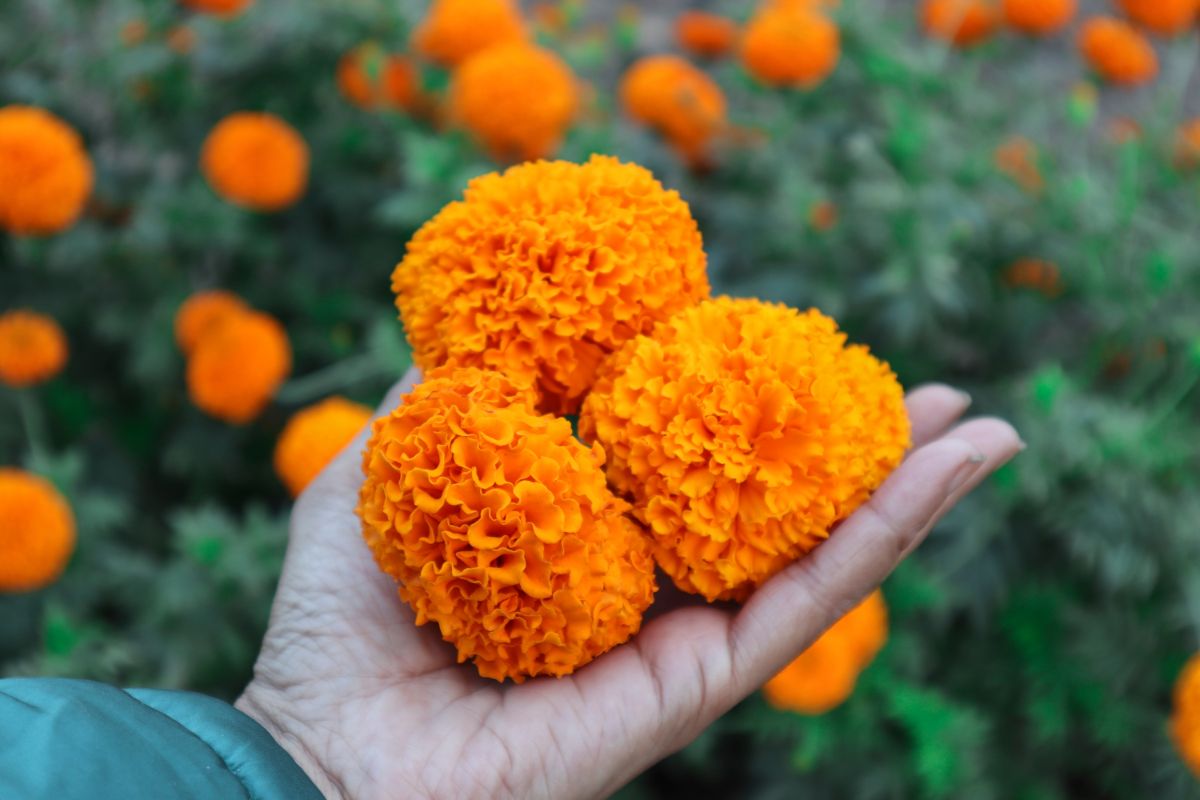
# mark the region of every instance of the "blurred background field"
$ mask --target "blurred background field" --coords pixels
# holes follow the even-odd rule
[[[1086,2],[1066,31],[1038,39],[1001,29],[972,48],[956,47],[924,31],[915,1],[845,0],[829,13],[841,29],[841,58],[830,77],[807,89],[766,87],[735,55],[693,61],[719,85],[728,109],[700,158],[685,156],[625,112],[617,87],[626,68],[643,55],[681,52],[674,30],[683,2],[636,6],[570,0],[522,6],[537,41],[567,62],[582,86],[578,114],[554,156],[576,162],[601,152],[642,164],[689,202],[703,233],[715,290],[820,308],[892,365],[906,386],[939,379],[970,391],[976,411],[1011,418],[1030,448],[951,514],[922,549],[885,584],[890,636],[847,700],[825,714],[802,714],[751,697],[691,745],[624,790],[627,797],[1200,798],[1200,787],[1169,735],[1174,680],[1200,641],[1200,132],[1193,149],[1181,130],[1200,110],[1197,27],[1152,39],[1160,70],[1138,89],[1107,85],[1080,57],[1075,34],[1088,16],[1119,13],[1107,2]],[[387,279],[412,233],[477,175],[502,167],[440,109],[451,76],[443,67],[416,59],[423,101],[417,110],[360,109],[338,89],[338,61],[365,41],[404,56],[426,4],[407,0],[296,3],[258,0],[230,19],[201,13],[171,0],[8,0],[0,6],[0,102],[50,109],[78,131],[95,166],[95,186],[81,220],[53,237],[0,236],[0,310],[34,308],[62,324],[71,352],[63,373],[35,389],[0,388],[0,462],[47,477],[68,497],[78,524],[77,550],[61,579],[41,591],[0,593],[0,675],[72,675],[128,685],[186,688],[234,698],[249,677],[282,558],[290,496],[271,466],[274,444],[291,413],[334,394],[373,406],[410,363]],[[236,426],[205,415],[190,400],[172,325],[179,306],[196,290],[229,289],[283,323],[295,354],[291,376],[256,420]],[[198,166],[204,137],[231,111],[270,111],[294,126],[312,157],[307,189],[297,204],[271,215],[242,210],[214,193]],[[756,12],[749,2],[705,5],[741,25]]]

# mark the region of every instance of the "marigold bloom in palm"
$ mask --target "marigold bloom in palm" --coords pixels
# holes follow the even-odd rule
[[[176,342],[183,354],[191,354],[202,338],[233,316],[248,312],[249,308],[241,298],[230,292],[222,290],[210,290],[193,294],[181,305],[176,314],[174,324]]]
[[[609,157],[594,156],[585,164],[542,162],[521,165],[472,180],[462,201],[451,203],[417,232],[392,276],[392,286],[417,365],[426,370],[447,363],[496,369],[533,385],[543,410],[572,414],[594,382],[598,364],[621,344],[709,294],[701,236],[687,205],[675,191],[666,191],[647,169]]]
[[[921,8],[921,20],[923,28],[928,36],[950,42],[960,47],[969,47],[982,43],[993,35],[1000,23],[1000,16],[993,0],[923,0]]]
[[[820,12],[791,6],[770,6],[760,9],[746,25],[741,45],[741,58],[747,70],[760,81],[773,86],[792,86],[811,88],[824,81],[835,69],[840,57],[840,34],[837,25]]]
[[[885,644],[888,630],[886,605],[881,592],[877,590],[831,627],[804,652],[763,686],[763,692],[768,702],[779,709],[814,715],[826,713],[847,700],[852,693],[859,676]]]
[[[21,592],[39,589],[55,581],[67,565],[75,545],[75,522],[71,509],[60,493],[47,480],[17,469],[0,467],[0,592]]]
[[[620,90],[622,102],[628,114],[635,119],[654,128],[691,163],[698,166],[707,162],[712,142],[726,127],[726,99],[719,86],[704,72],[680,57],[665,55],[645,57],[634,63],[622,79]]]
[[[14,105],[0,108],[0,227],[18,235],[43,235],[55,233],[71,226],[81,213],[93,186],[93,167],[78,134],[58,117],[39,108]]]
[[[994,162],[997,169],[1030,194],[1039,194],[1044,188],[1045,182],[1038,164],[1038,151],[1033,142],[1022,136],[1013,136],[998,146],[994,154]]]
[[[381,569],[400,583],[399,595],[415,610],[417,624],[437,623],[444,639],[456,647],[460,662],[472,659],[483,677],[520,682],[533,675],[567,675],[636,633],[655,590],[653,563],[643,531],[627,516],[628,505],[609,492],[603,471],[604,451],[575,440],[568,420],[538,414],[529,403],[528,387],[499,373],[471,368],[434,370],[391,414],[375,421],[363,462],[365,477],[358,508],[364,536]]]
[[[1062,291],[1062,283],[1058,267],[1053,263],[1039,259],[1021,259],[1011,264],[1004,270],[1003,279],[1006,284],[1013,288],[1026,288],[1035,290],[1050,298],[1058,297]]]
[[[227,116],[214,127],[204,143],[201,156],[201,166],[208,181],[216,192],[231,203],[259,211],[275,211],[291,205],[301,197],[307,185],[310,152],[303,138],[286,122],[269,113],[239,112]]]
[[[559,145],[575,115],[578,104],[578,92],[575,76],[560,58],[549,51],[529,44],[519,42],[490,48],[462,62],[453,77],[450,93],[450,112],[455,121],[470,131],[483,147],[498,161],[532,160],[552,155]]]
[[[1002,9],[1006,23],[1011,27],[1024,33],[1036,36],[1045,36],[1059,32],[1071,22],[1078,10],[1078,0],[1003,0]]]
[[[899,384],[890,369],[860,346],[849,346],[833,321],[814,310],[806,312],[755,300],[717,298],[685,310],[623,347],[607,363],[583,406],[579,428],[586,441],[599,441],[610,455],[609,482],[634,503],[636,517],[650,528],[657,562],[681,589],[715,599],[743,599],[758,585],[826,540],[832,526],[859,507],[900,461],[909,443],[909,425]]]
[[[516,3],[511,0],[433,0],[425,17],[413,33],[413,45],[415,50],[427,58],[446,66],[456,66],[472,56],[498,44],[525,40],[528,34]]]
[[[1195,774],[1200,778],[1200,655],[1195,655],[1187,663],[1177,679],[1173,697],[1173,711],[1170,722],[1170,734],[1184,761]]]
[[[223,17],[232,17],[241,13],[251,4],[252,0],[182,0],[183,4],[192,10],[202,13]]]
[[[1080,51],[1092,69],[1111,84],[1134,85],[1151,81],[1157,74],[1159,69],[1157,55],[1150,41],[1129,24],[1110,17],[1095,17],[1086,22],[1080,32],[1079,41]]]
[[[678,16],[675,26],[675,36],[680,47],[700,57],[711,58],[723,56],[732,50],[738,37],[738,26],[733,20],[714,13],[696,10],[688,10]]]
[[[1195,25],[1200,14],[1200,0],[1117,0],[1117,4],[1126,15],[1135,23],[1155,33],[1167,36],[1175,36],[1183,33]]]
[[[65,364],[68,356],[68,346],[66,337],[58,323],[50,317],[27,310],[16,310],[0,314],[0,383],[13,387],[25,387],[45,382],[59,373]]]
[[[414,64],[403,56],[385,53],[377,44],[367,43],[357,47],[345,54],[339,62],[336,75],[338,87],[344,97],[359,108],[370,110],[381,106],[394,109],[405,110],[413,108],[419,97],[420,88],[418,72]]]
[[[245,313],[232,315],[203,335],[189,357],[187,368],[187,380],[189,393],[194,403],[207,414],[235,424],[242,424],[255,418],[269,402],[291,369],[291,350],[286,333],[278,321],[263,313],[249,311]]]
[[[363,428],[372,418],[371,408],[339,397],[331,397],[296,413],[289,421],[278,439],[274,453],[274,466],[277,474],[293,496],[298,496],[307,486]]]

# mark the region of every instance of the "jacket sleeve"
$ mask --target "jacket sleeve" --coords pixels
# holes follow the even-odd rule
[[[6,800],[144,798],[283,800],[320,800],[321,796],[305,774],[260,725],[225,703],[199,694],[153,690],[123,690],[90,681],[41,678],[0,680],[0,797]]]

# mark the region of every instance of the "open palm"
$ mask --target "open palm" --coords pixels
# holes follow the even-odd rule
[[[1022,447],[1008,423],[982,418],[951,427],[968,406],[966,396],[947,387],[929,386],[912,392],[907,399],[915,447],[896,473],[824,545],[765,584],[740,609],[691,604],[661,612],[666,586],[639,635],[567,678],[535,678],[519,686],[480,678],[471,666],[457,664],[453,647],[442,641],[435,626],[416,627],[411,610],[398,599],[394,582],[378,570],[362,538],[355,514],[364,431],[298,499],[292,516],[291,540],[268,631],[252,682],[237,704],[267,728],[329,798],[586,798],[607,796],[657,760],[687,744],[711,722],[766,681],[881,582],[948,508]],[[412,372],[390,394],[381,409],[390,411],[415,378]]]

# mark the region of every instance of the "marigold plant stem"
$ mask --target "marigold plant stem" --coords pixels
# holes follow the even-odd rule
[[[288,404],[298,404],[310,402],[330,394],[339,392],[350,386],[372,378],[379,377],[392,370],[379,363],[372,354],[363,354],[330,365],[309,374],[285,383],[276,395],[280,402]],[[395,371],[399,374],[403,365],[399,365]]]
[[[41,461],[48,450],[43,419],[40,411],[30,391],[19,389],[16,393],[16,401],[23,429],[27,438],[32,457],[37,461]]]

